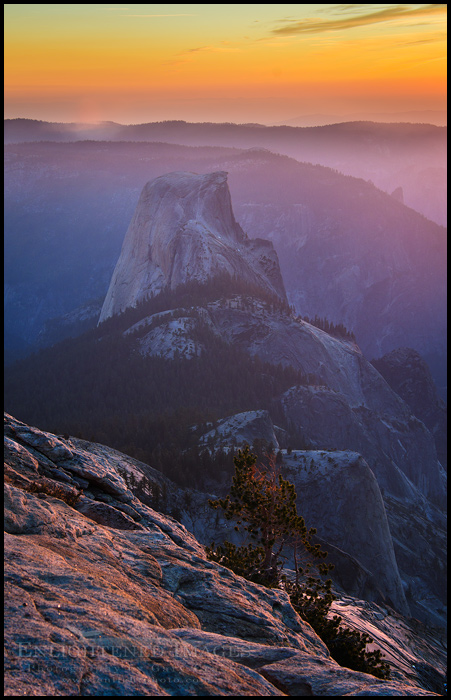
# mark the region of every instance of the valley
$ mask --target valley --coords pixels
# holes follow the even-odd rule
[[[6,321],[5,422],[8,561],[20,561],[20,576],[8,569],[11,599],[10,663],[14,663],[20,590],[31,591],[26,603],[45,620],[38,637],[44,645],[75,643],[80,655],[93,634],[100,654],[112,644],[130,646],[129,626],[144,661],[117,664],[114,652],[98,667],[68,663],[65,682],[38,665],[41,690],[58,693],[104,693],[120,672],[130,674],[130,683],[146,694],[172,694],[181,683],[188,694],[329,694],[331,678],[335,694],[441,694],[445,682],[442,641],[446,620],[446,426],[445,319],[446,295],[445,230],[366,181],[264,150],[151,143],[76,141],[72,143],[24,143],[7,145],[6,230]],[[212,512],[208,499],[228,493],[236,452],[247,444],[296,488],[298,508],[334,564],[335,607],[353,630],[370,630],[376,647],[388,655],[392,676],[387,681],[337,665],[324,643],[292,607],[286,592],[254,584],[207,559],[204,548],[214,540],[241,544],[232,523]],[[97,623],[86,607],[89,624],[81,629],[78,619],[80,586],[105,603]],[[217,658],[212,648],[252,658],[250,665]],[[195,677],[187,672],[186,659],[201,648]],[[148,658],[149,634],[163,651],[156,661]],[[95,560],[100,583],[79,574]],[[48,602],[54,598],[65,611],[60,621]],[[33,611],[25,629],[36,636],[36,617]],[[62,540],[76,548],[74,569]],[[297,564],[288,557],[283,566],[292,575]],[[120,568],[119,590],[109,579]],[[41,597],[29,575],[47,590]],[[38,561],[48,561],[50,579]],[[128,604],[122,599],[132,580]],[[22,560],[32,562],[31,575]]]

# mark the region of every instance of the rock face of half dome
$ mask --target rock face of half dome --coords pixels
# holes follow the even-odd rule
[[[221,171],[201,175],[185,172],[175,172],[160,177],[146,184],[142,192],[133,217],[125,237],[123,245],[100,316],[100,322],[136,304],[146,296],[155,294],[168,285],[172,289],[191,280],[205,281],[221,273],[227,273],[253,283],[285,300],[286,296],[277,256],[272,243],[259,239],[250,240],[236,221],[233,213],[226,172]]]

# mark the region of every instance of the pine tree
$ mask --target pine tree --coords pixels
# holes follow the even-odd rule
[[[248,578],[272,586],[280,585],[283,566],[282,555],[289,545],[294,551],[297,562],[296,552],[302,551],[305,559],[309,560],[306,570],[310,570],[314,560],[323,559],[327,556],[327,552],[321,552],[319,544],[313,544],[311,540],[316,532],[314,528],[307,530],[304,518],[297,513],[295,487],[288,480],[284,479],[276,467],[274,457],[270,462],[268,470],[257,466],[257,457],[246,447],[243,451],[239,450],[234,459],[235,469],[230,492],[224,499],[210,500],[210,505],[215,508],[222,508],[227,519],[236,521],[235,529],[247,532],[257,546],[237,547],[227,543],[215,550],[214,543],[208,550],[208,556],[234,570],[237,566],[242,572],[245,559],[249,565]],[[326,574],[333,565],[321,563],[317,565],[319,571]],[[298,568],[299,572],[304,573],[304,568]],[[244,559],[240,563],[240,555]]]
[[[226,542],[216,547],[214,543],[206,549],[208,558],[225,566],[249,580],[270,587],[282,587],[289,595],[292,606],[301,617],[310,624],[327,645],[333,658],[341,665],[385,679],[390,678],[390,667],[383,659],[380,651],[366,652],[366,645],[373,641],[367,634],[352,630],[342,625],[342,617],[328,615],[332,603],[336,598],[332,591],[332,581],[322,579],[334,566],[323,561],[327,556],[327,552],[321,551],[319,544],[313,544],[312,539],[316,532],[314,528],[307,530],[304,519],[297,512],[295,486],[284,479],[276,467],[275,460],[270,461],[268,470],[257,466],[257,458],[247,447],[234,457],[235,470],[229,495],[222,499],[208,500],[212,508],[222,508],[227,519],[236,521],[235,529],[245,531],[256,544],[250,543],[239,546]],[[295,580],[288,580],[282,573],[283,566],[282,553],[289,545],[292,552],[295,570]]]

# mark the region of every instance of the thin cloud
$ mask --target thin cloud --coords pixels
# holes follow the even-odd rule
[[[196,14],[190,13],[178,13],[156,14],[157,13],[149,14],[138,14],[135,13],[131,14],[124,14],[120,17],[134,17],[143,18],[150,17],[148,18],[161,17],[169,17],[192,16],[197,16]],[[106,10],[113,11],[122,11],[120,12],[126,11],[131,12],[131,7],[110,7]]]
[[[329,14],[352,12],[357,11],[362,8],[368,11],[378,6],[369,4],[348,4],[346,5],[338,5],[330,6],[317,11]]]
[[[162,65],[173,66],[186,63],[190,61],[193,54],[206,53],[235,52],[241,52],[240,48],[211,46],[207,46],[195,47],[183,50],[183,51],[175,55],[174,58],[167,60]]]
[[[278,35],[291,34],[300,34],[305,33],[309,34],[355,28],[393,20],[403,19],[407,19],[439,13],[446,11],[446,4],[430,4],[420,7],[413,8],[403,5],[389,6],[381,10],[364,14],[360,14],[350,17],[339,19],[307,19],[299,21],[292,21],[287,25],[272,30],[272,34]],[[352,7],[342,5],[342,9]]]
[[[187,49],[179,55],[182,55],[194,53],[204,51],[209,49],[208,45],[203,47],[198,47]]]
[[[403,43],[404,46],[432,43],[436,43],[440,41],[446,41],[447,37],[447,33],[435,33],[427,37],[418,39],[404,42]]]
[[[187,49],[179,53],[178,56],[181,57],[194,53],[203,52],[210,52],[214,53],[223,52],[240,52],[242,49],[231,47],[205,46],[201,46],[203,47],[198,47]]]
[[[197,15],[190,13],[179,13],[175,14],[131,14],[123,15],[121,16],[128,17],[146,18],[165,17],[180,17],[193,16],[197,16]]]

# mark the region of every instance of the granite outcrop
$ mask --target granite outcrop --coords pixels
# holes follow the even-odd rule
[[[416,501],[425,497],[443,509],[446,503],[446,475],[438,459],[434,436],[408,405],[389,385],[371,363],[366,360],[359,348],[353,341],[335,337],[288,312],[275,308],[264,300],[245,295],[233,295],[194,308],[176,309],[147,317],[130,327],[124,334],[133,334],[136,347],[142,355],[156,355],[171,359],[176,351],[185,358],[201,356],[204,349],[197,330],[204,328],[223,341],[271,364],[293,367],[306,377],[305,385],[293,386],[278,400],[286,421],[302,438],[305,445],[316,449],[351,450],[361,453],[375,474],[380,486],[397,497]]]
[[[202,175],[185,172],[176,172],[161,176],[145,185],[123,243],[122,249],[100,315],[100,321],[120,312],[167,287],[172,289],[190,280],[204,281],[224,272],[250,282],[286,300],[276,252],[271,243],[262,239],[249,240],[234,218],[226,172],[219,171]]]
[[[401,636],[399,619],[376,607],[366,611],[367,626],[373,618],[375,631],[384,617],[385,631],[378,633],[381,640],[392,637],[393,680],[385,681],[341,667],[331,659],[327,647],[295,613],[284,590],[269,590],[245,580],[220,565],[207,561],[202,545],[177,520],[144,504],[129,488],[119,469],[137,472],[139,463],[108,448],[67,437],[56,436],[28,426],[5,414],[5,695],[37,694],[48,695],[313,695],[440,695],[440,688],[414,671],[414,663],[435,669],[434,683],[443,683],[441,644],[421,645],[421,633],[405,620]],[[85,510],[87,500],[101,507],[107,503],[111,510]],[[406,649],[407,630],[417,642]],[[359,611],[358,600],[347,604]]]

